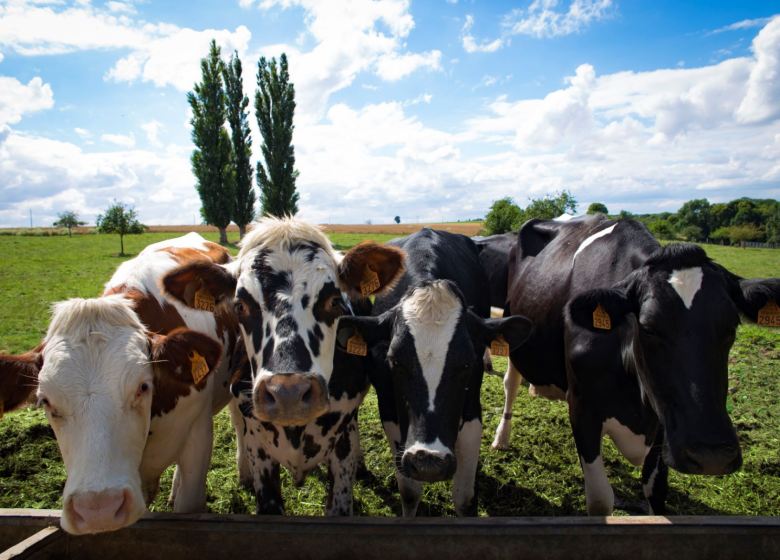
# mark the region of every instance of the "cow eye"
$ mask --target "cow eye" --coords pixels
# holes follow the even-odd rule
[[[330,301],[330,307],[333,309],[341,307],[342,303],[342,298],[338,297],[332,297]]]
[[[138,397],[142,396],[148,393],[150,387],[150,383],[144,382],[139,387],[137,394]]]
[[[239,315],[244,315],[247,313],[247,309],[243,302],[237,300],[234,304],[234,311]]]
[[[650,327],[646,325],[641,325],[641,329],[644,334],[651,337],[656,336],[656,332]]]
[[[53,417],[58,419],[62,417],[55,408],[51,405],[49,401],[46,397],[43,397],[38,400],[38,408],[42,408]]]

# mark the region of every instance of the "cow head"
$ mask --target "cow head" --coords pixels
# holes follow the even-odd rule
[[[344,347],[357,331],[372,350],[382,375],[391,377],[402,439],[395,465],[401,473],[416,480],[431,482],[451,478],[456,469],[455,445],[468,388],[476,376],[482,380],[484,348],[501,334],[512,350],[518,348],[530,335],[531,321],[519,316],[502,319],[483,319],[468,309],[459,288],[450,280],[426,282],[409,290],[394,308],[377,317],[343,317],[339,325],[339,344]]]
[[[62,526],[68,533],[79,534],[113,530],[134,523],[147,509],[138,470],[149,431],[153,408],[162,406],[176,396],[189,394],[194,382],[190,357],[195,351],[206,360],[209,371],[218,365],[223,350],[219,343],[205,335],[181,328],[164,337],[147,332],[127,300],[121,296],[108,296],[92,300],[76,299],[56,304],[49,330],[42,346],[21,357],[0,356],[0,380],[16,377],[28,387],[37,385],[37,399],[55,433],[68,474],[63,494]],[[204,388],[209,377],[203,377],[196,386]]]
[[[252,369],[254,414],[258,419],[282,425],[303,425],[329,410],[328,384],[332,373],[337,319],[349,311],[348,297],[362,297],[361,286],[373,274],[379,286],[375,293],[381,293],[392,285],[403,270],[404,253],[400,249],[371,242],[364,242],[342,255],[334,251],[328,238],[315,226],[296,219],[263,218],[244,239],[236,262],[223,266],[211,263],[192,263],[170,272],[162,279],[163,291],[188,306],[197,306],[195,294],[203,287],[215,298],[217,305],[227,305],[235,309]]]
[[[589,291],[574,298],[568,306],[568,328],[571,336],[586,335],[589,344],[601,346],[600,350],[622,356],[628,370],[637,373],[645,401],[654,409],[665,428],[665,459],[672,468],[685,473],[714,475],[732,473],[741,466],[741,452],[737,436],[726,409],[728,381],[728,353],[734,341],[741,314],[755,322],[759,311],[770,300],[780,301],[780,280],[743,280],[711,261],[700,247],[689,245],[673,245],[660,249],[615,289]],[[611,319],[611,329],[594,328],[594,314],[600,305]]]

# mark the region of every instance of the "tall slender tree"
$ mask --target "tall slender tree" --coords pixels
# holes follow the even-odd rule
[[[220,243],[227,243],[226,228],[230,223],[235,205],[235,174],[232,164],[232,151],[230,137],[224,127],[226,114],[225,97],[222,82],[222,75],[224,64],[221,58],[221,50],[212,39],[209,55],[201,60],[202,82],[194,85],[194,91],[188,93],[188,101],[192,109],[193,116],[190,122],[193,127],[192,138],[196,148],[191,157],[192,169],[198,183],[196,187],[202,202],[201,214],[207,224],[218,227],[220,234]]]
[[[273,57],[269,64],[263,56],[258,63],[257,88],[255,98],[255,111],[263,141],[261,149],[265,163],[265,167],[258,161],[257,178],[263,215],[282,216],[296,214],[298,210],[297,203],[299,199],[295,184],[299,172],[295,170],[294,148],[292,144],[294,111],[296,107],[294,85],[289,82],[288,61],[284,52],[280,58],[279,65]]]
[[[253,221],[256,216],[255,211],[256,194],[253,187],[253,168],[251,162],[252,152],[251,148],[252,144],[248,122],[249,112],[246,110],[249,104],[249,99],[244,93],[243,89],[242,66],[238,53],[234,52],[230,60],[223,69],[227,108],[227,117],[232,133],[233,162],[235,178],[235,206],[233,212],[233,221],[238,225],[241,239],[246,231],[246,225]]]

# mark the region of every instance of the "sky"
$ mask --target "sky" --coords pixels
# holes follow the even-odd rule
[[[405,223],[451,221],[483,217],[494,200],[510,195],[522,207],[528,200],[568,189],[584,211],[592,201],[604,202],[612,213],[676,211],[686,200],[703,197],[718,203],[740,197],[780,198],[780,19],[777,1],[597,0],[190,0],[186,2],[146,0],[0,0],[0,227],[29,226],[49,226],[63,210],[75,210],[89,223],[115,199],[136,208],[142,222],[151,225],[196,224],[200,205],[189,160],[193,149],[187,93],[200,78],[199,62],[214,37],[226,57],[237,51],[243,63],[245,90],[253,101],[258,58],[287,54],[297,99],[294,139],[299,191],[299,216],[318,223],[389,223],[397,214]],[[255,117],[250,115],[255,162],[260,156],[261,140]]]

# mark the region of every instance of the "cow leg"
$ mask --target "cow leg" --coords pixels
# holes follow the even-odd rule
[[[348,516],[353,514],[353,492],[358,465],[358,461],[362,458],[357,421],[355,417],[348,426],[346,431],[339,436],[333,451],[328,458],[328,464],[330,484],[326,507],[325,516]]]
[[[492,356],[489,349],[490,348],[486,348],[483,358],[484,365],[484,369],[485,373],[490,374],[495,374],[493,367]]]
[[[206,511],[206,478],[212,455],[213,441],[213,418],[210,410],[204,409],[195,421],[188,436],[179,459],[177,470],[180,474],[180,482],[176,491],[174,511],[180,513],[194,513]]]
[[[173,507],[175,503],[176,496],[178,492],[181,481],[181,475],[178,464],[175,468],[171,489],[167,503],[169,507]]]
[[[504,377],[505,405],[503,413],[494,441],[490,448],[494,450],[508,450],[510,447],[511,431],[511,421],[514,402],[516,400],[522,380],[522,376],[509,359],[508,362],[508,368]]]
[[[236,459],[238,471],[239,484],[244,487],[252,489],[253,479],[248,460],[246,456],[244,439],[244,435],[246,431],[246,422],[240,410],[236,399],[231,398],[228,407],[231,423],[235,431],[237,444]]]
[[[463,423],[456,442],[456,451],[457,467],[453,482],[452,495],[457,515],[461,517],[470,516],[477,516],[476,474],[478,462],[482,432],[482,424],[480,419],[474,419]]]
[[[643,467],[642,480],[644,493],[649,503],[651,515],[661,515],[665,514],[665,501],[668,490],[668,468],[663,458],[663,443],[664,433],[663,426],[659,428],[650,451],[645,459]]]
[[[587,411],[580,402],[575,406],[569,405],[570,419],[585,481],[586,505],[588,514],[594,516],[611,516],[614,506],[614,494],[608,479],[603,460],[602,451],[603,423],[598,421],[595,415]]]
[[[253,481],[253,488],[256,500],[256,515],[285,515],[283,498],[281,493],[280,470],[280,464],[269,456],[262,445],[257,445],[256,456],[250,445],[247,448]]]
[[[401,494],[403,517],[414,517],[422,497],[422,484],[399,473],[397,467],[395,472],[400,495]],[[394,422],[383,422],[383,426],[389,443],[394,462],[400,457],[401,449],[399,449],[400,443],[400,430],[398,425]]]

